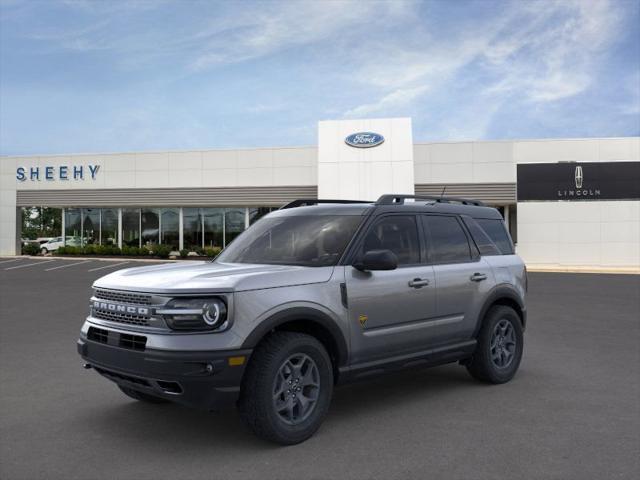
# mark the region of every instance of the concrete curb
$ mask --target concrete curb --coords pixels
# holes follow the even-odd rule
[[[52,260],[52,259],[65,261],[84,260],[90,260],[108,262],[121,262],[125,261],[153,263],[174,263],[182,260],[172,259],[147,259],[123,256],[117,257],[104,257],[92,256],[88,257],[82,256],[74,256],[70,257],[66,256],[35,256],[21,255],[19,256],[0,256],[0,260],[5,259],[18,259],[23,258],[31,260],[40,261]],[[195,261],[193,260],[184,260],[185,261]]]
[[[630,267],[577,267],[549,266],[527,265],[527,271],[534,273],[536,272],[541,273],[575,273],[598,274],[615,274],[636,275],[640,274],[640,268]]]
[[[569,267],[550,265],[527,265],[528,272],[536,273],[576,273],[599,274],[617,274],[640,275],[640,268],[630,267],[581,267],[577,266]],[[56,259],[65,261],[84,260],[91,260],[107,262],[121,262],[125,261],[153,263],[172,263],[184,261],[187,262],[193,262],[199,260],[167,259],[147,259],[123,256],[117,257],[104,257],[92,256],[88,257],[82,256],[45,256],[47,257],[37,256],[18,255],[14,256],[0,256],[0,260],[5,259],[16,259],[23,258],[31,260],[42,261]]]

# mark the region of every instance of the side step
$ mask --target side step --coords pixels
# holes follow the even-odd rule
[[[388,358],[346,366],[339,369],[339,384],[355,381],[377,375],[395,371],[405,368],[423,366],[433,366],[456,362],[469,357],[474,352],[477,342],[474,338],[466,341],[455,344]]]

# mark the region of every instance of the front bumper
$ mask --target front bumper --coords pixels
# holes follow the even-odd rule
[[[205,352],[180,352],[157,350],[138,351],[98,342],[81,337],[77,342],[77,349],[86,364],[105,377],[120,385],[191,407],[209,410],[217,410],[233,405],[239,396],[241,380],[252,350],[232,350]],[[240,357],[245,358],[240,365]]]

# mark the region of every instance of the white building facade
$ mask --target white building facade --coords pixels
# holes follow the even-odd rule
[[[518,252],[530,266],[640,269],[640,137],[503,141],[437,142],[414,143],[410,118],[320,121],[317,146],[224,150],[0,157],[0,255],[20,254],[21,208],[34,206],[61,207],[64,236],[86,243],[140,246],[162,243],[177,249],[223,247],[256,219],[287,202],[299,198],[374,200],[383,193],[395,193],[475,198],[500,209],[515,241]]]

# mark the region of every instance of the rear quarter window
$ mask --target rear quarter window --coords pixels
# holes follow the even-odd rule
[[[503,220],[499,219],[474,219],[477,223],[494,243],[502,255],[509,255],[514,253],[513,245],[510,237],[507,231]]]

